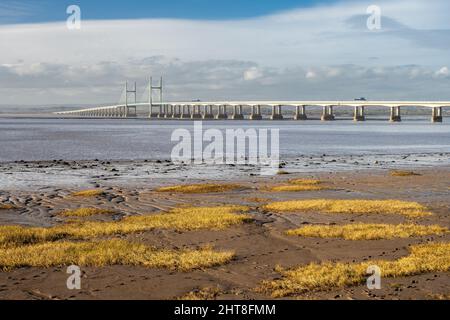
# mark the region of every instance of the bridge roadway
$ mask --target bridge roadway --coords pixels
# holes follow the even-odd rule
[[[358,121],[364,121],[366,118],[366,110],[375,107],[385,107],[390,109],[390,122],[401,122],[401,109],[417,107],[427,108],[431,109],[431,118],[432,122],[442,122],[443,116],[442,109],[450,107],[450,101],[376,101],[354,100],[350,101],[211,101],[165,102],[131,103],[59,112],[54,113],[63,116],[92,117],[104,117],[108,118],[127,117],[137,117],[137,109],[141,107],[148,108],[148,117],[159,119],[228,119],[241,120],[245,118],[243,111],[244,108],[250,108],[249,120],[259,120],[264,119],[260,108],[264,106],[272,108],[271,120],[283,120],[283,115],[282,108],[291,107],[295,107],[294,119],[299,120],[307,120],[306,107],[318,107],[322,108],[322,113],[321,120],[326,121],[335,120],[334,108],[350,107],[354,108],[353,120]],[[229,111],[231,107],[232,111],[230,115]]]

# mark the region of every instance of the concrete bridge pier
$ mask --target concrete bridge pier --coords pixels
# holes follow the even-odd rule
[[[441,123],[443,121],[442,112],[442,107],[435,107],[433,108],[432,109],[432,117],[431,121],[434,123]]]
[[[244,120],[244,116],[242,112],[242,105],[236,105],[234,106],[233,107],[233,112],[232,119],[235,120]]]
[[[173,119],[180,118],[181,116],[181,106],[179,105],[174,105],[173,108],[173,112],[171,116]]]
[[[149,118],[158,118],[159,112],[154,112],[153,110],[153,106],[150,98],[149,111]]]
[[[186,119],[190,118],[190,106],[187,105],[183,105],[182,108],[182,112],[180,118],[182,119]]]
[[[164,109],[164,105],[160,105],[159,108],[159,112],[157,116],[159,118],[164,118],[165,116]]]
[[[262,120],[261,109],[260,105],[256,105],[258,106],[251,106],[252,111],[250,116],[250,120]]]
[[[390,122],[401,122],[401,111],[399,106],[395,107],[391,107],[390,118]]]
[[[227,109],[226,105],[219,105],[218,108],[218,114],[216,115],[216,119],[228,119]]]
[[[158,118],[159,112],[153,112],[153,110],[150,114],[150,118]]]
[[[307,120],[306,110],[306,106],[302,105],[303,106],[296,106],[296,111],[294,117],[295,120]]]
[[[353,120],[357,122],[361,121],[365,121],[365,110],[364,106],[355,106],[354,109],[354,115]]]
[[[271,120],[282,120],[283,118],[281,110],[281,105],[277,106],[272,106],[272,111]]]
[[[203,119],[214,119],[213,109],[212,105],[205,105],[204,108]]]
[[[335,120],[335,117],[333,113],[333,106],[323,106],[323,112],[321,118],[322,121],[331,121]]]
[[[200,110],[200,106],[198,105],[193,105],[192,107],[191,119],[202,119],[202,115]]]
[[[164,111],[164,119],[172,118],[172,113],[170,111],[171,106],[170,106],[166,104],[163,109]]]

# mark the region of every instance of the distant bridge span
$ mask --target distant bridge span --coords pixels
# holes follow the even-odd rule
[[[353,117],[354,121],[365,121],[365,108],[382,107],[390,108],[390,121],[395,122],[401,121],[401,108],[422,107],[431,109],[432,113],[431,118],[432,122],[442,122],[442,109],[450,106],[450,101],[371,101],[361,100],[339,101],[314,101],[310,100],[288,101],[194,101],[164,102],[162,94],[163,87],[161,78],[159,86],[153,86],[150,79],[148,102],[140,103],[136,102],[136,83],[133,90],[128,90],[128,83],[126,87],[126,104],[121,104],[60,112],[54,112],[58,115],[84,117],[105,117],[109,118],[128,117],[137,117],[137,107],[148,108],[148,118],[163,119],[229,119],[240,120],[245,119],[243,108],[250,108],[249,120],[262,120],[261,106],[272,107],[271,120],[283,120],[282,107],[295,107],[294,120],[307,120],[306,107],[322,107],[321,121],[335,120],[334,108],[347,107],[354,107]],[[152,90],[159,90],[159,102],[153,102]],[[128,93],[134,93],[134,102],[128,102]]]

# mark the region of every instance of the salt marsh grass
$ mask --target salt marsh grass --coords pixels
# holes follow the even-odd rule
[[[104,195],[104,190],[98,189],[93,189],[91,190],[84,190],[72,193],[72,196],[79,197],[94,197]]]
[[[392,170],[391,172],[390,170],[390,175],[396,177],[400,177],[415,176],[419,176],[421,175],[412,171],[398,170]]]
[[[311,200],[297,200],[291,201],[273,202],[263,206],[264,209],[270,211],[283,213],[284,212],[314,212],[332,214],[391,214],[402,215],[410,217],[419,217],[432,215],[432,213],[424,206],[416,202],[403,201],[399,200],[342,200],[320,199],[313,199]]]
[[[327,225],[313,225],[307,226],[297,229],[287,231],[286,234],[294,236],[328,238],[341,238],[347,240],[374,240],[383,239],[406,238],[417,236],[422,236],[435,234],[439,235],[444,234],[449,232],[447,228],[436,225],[427,226],[414,224],[401,224],[397,225],[385,224],[372,224],[356,223],[354,224],[325,226]]]
[[[243,188],[243,186],[236,184],[194,184],[190,185],[179,185],[163,187],[156,189],[157,192],[164,192],[181,193],[194,194],[199,193],[197,194],[204,193],[217,193],[230,191]]]
[[[10,210],[15,209],[15,206],[14,206],[10,204],[0,204],[0,210]]]
[[[223,207],[197,207],[177,208],[165,213],[152,215],[130,216],[116,222],[78,221],[64,224],[49,228],[30,228],[18,226],[0,226],[0,247],[17,246],[28,244],[71,238],[74,239],[89,239],[97,237],[140,232],[155,229],[172,229],[181,231],[198,230],[202,229],[213,230],[219,230],[227,228],[233,225],[241,224],[251,220],[251,216],[244,213],[249,211],[249,207],[239,206],[225,206]]]
[[[71,210],[66,210],[60,213],[61,216],[70,217],[87,217],[97,215],[104,215],[113,214],[116,212],[113,210],[106,209],[92,208],[81,208],[77,209]]]
[[[99,267],[110,265],[121,265],[142,266],[150,268],[164,268],[176,270],[187,271],[198,268],[209,267],[226,263],[232,259],[235,254],[231,251],[216,252],[211,249],[193,250],[177,250],[155,249],[142,244],[114,239],[112,240],[81,242],[55,242],[8,248],[0,250],[0,270],[7,271],[22,267],[48,267],[72,265]]]
[[[394,261],[379,260],[360,263],[335,263],[327,262],[318,264],[316,263],[285,270],[278,266],[277,271],[281,273],[282,277],[281,279],[270,281],[264,281],[259,289],[270,294],[275,298],[304,293],[308,291],[317,290],[328,290],[332,288],[358,285],[364,283],[367,278],[366,272],[368,267],[372,265],[377,265],[381,270],[381,276],[385,278],[394,277],[402,277],[433,272],[445,272],[450,270],[450,243],[431,243],[427,244],[411,246],[409,255]]]

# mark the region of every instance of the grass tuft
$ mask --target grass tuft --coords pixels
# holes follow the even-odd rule
[[[155,215],[135,216],[127,217],[122,221],[126,224],[141,226],[147,226],[151,228],[173,229],[181,231],[205,229],[220,230],[227,228],[233,225],[240,224],[252,220],[251,216],[244,214],[236,214],[239,213],[249,212],[249,208],[244,206],[225,206],[223,207],[197,207],[175,208],[165,214]]]
[[[293,180],[289,180],[289,185],[282,185],[276,186],[269,188],[269,191],[278,192],[288,192],[309,191],[313,191],[326,190],[327,188],[319,185],[322,183],[320,180],[310,179],[291,179]]]
[[[240,214],[248,211],[249,207],[237,206],[227,206],[223,207],[199,207],[177,208],[172,210],[167,213],[152,215],[134,216],[126,217],[120,221],[108,222],[86,221],[76,221],[57,226],[50,228],[30,228],[18,226],[0,226],[0,247],[17,246],[22,245],[70,238],[77,239],[88,239],[103,236],[141,232],[154,229],[172,229],[180,231],[198,230],[202,229],[213,230],[219,230],[227,228],[233,225],[239,224],[250,221],[251,217],[246,214]]]
[[[194,290],[178,298],[178,300],[193,300],[191,301],[200,300],[213,300],[217,298],[217,296],[222,292],[217,288],[212,288],[208,287],[202,289]]]
[[[281,185],[279,186],[275,186],[270,188],[270,191],[277,192],[287,192],[306,191],[313,191],[326,190],[327,188],[317,185]]]
[[[0,270],[7,271],[22,267],[42,267],[46,268],[50,267],[71,265],[99,267],[110,265],[123,265],[142,266],[150,268],[165,268],[184,271],[205,267],[209,267],[226,263],[233,259],[234,253],[230,251],[217,252],[210,249],[194,250],[183,250],[179,251],[171,250],[158,250],[139,243],[134,243],[122,240],[113,239],[113,240],[82,242],[57,242],[18,247],[8,248],[0,251]]]
[[[16,207],[10,204],[0,204],[0,210],[11,210],[16,208]]]
[[[390,170],[390,175],[395,177],[399,177],[416,176],[420,176],[420,174],[411,171],[397,170],[392,170],[391,172]]]
[[[295,185],[318,185],[322,183],[322,181],[315,179],[293,179],[288,181],[290,182],[288,183]]]
[[[61,216],[70,217],[87,217],[97,215],[102,215],[113,214],[117,211],[107,209],[91,208],[78,208],[80,209],[72,210],[66,210],[60,213]]]
[[[403,277],[432,272],[445,272],[450,270],[450,243],[431,243],[427,244],[411,246],[409,255],[394,261],[371,261],[360,263],[335,263],[327,262],[318,264],[312,263],[308,265],[286,270],[279,268],[276,270],[282,274],[282,278],[277,280],[269,281],[264,281],[259,289],[270,294],[275,298],[304,293],[313,290],[327,290],[331,288],[359,285],[365,282],[368,276],[366,273],[368,267],[372,265],[378,266],[381,270],[381,275],[383,278],[394,277]]]
[[[286,232],[287,235],[308,237],[331,238],[341,238],[347,240],[375,240],[382,239],[405,238],[416,236],[421,236],[435,234],[444,234],[449,232],[447,228],[436,225],[427,226],[412,224],[401,224],[397,225],[383,224],[369,224],[359,223],[340,226],[338,225],[328,226],[322,225],[306,226],[298,229],[290,230]]]
[[[411,217],[419,217],[432,215],[425,206],[415,202],[402,201],[398,200],[339,200],[317,199],[311,200],[300,200],[277,202],[273,202],[263,206],[264,209],[275,212],[317,212],[333,214],[396,214]]]
[[[98,189],[94,189],[92,190],[85,190],[73,193],[72,196],[79,197],[92,197],[104,195],[104,190]]]
[[[194,184],[190,185],[178,185],[174,186],[162,187],[155,190],[158,192],[164,192],[185,193],[189,194],[204,193],[214,193],[225,192],[238,189],[243,188],[241,185],[233,184]]]
[[[258,197],[252,197],[244,199],[244,200],[251,202],[260,203],[265,203],[270,202],[270,199]]]

